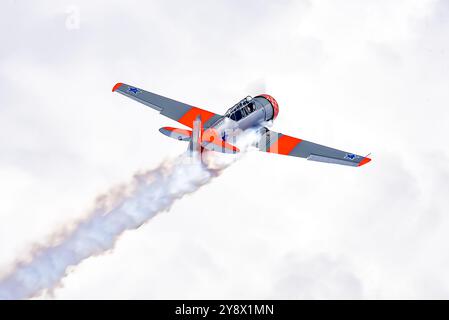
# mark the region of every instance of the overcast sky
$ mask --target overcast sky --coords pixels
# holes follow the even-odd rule
[[[449,2],[444,0],[308,1],[47,1],[5,0],[0,15],[0,271],[7,271],[14,261],[26,258],[31,246],[44,242],[56,231],[87,214],[97,196],[128,180],[137,171],[150,168],[185,151],[186,145],[159,134],[158,128],[176,123],[131,100],[110,92],[115,82],[125,82],[220,114],[248,94],[268,93],[276,98],[281,108],[273,130],[359,154],[372,153],[373,161],[361,168],[331,165],[290,157],[254,152],[246,155],[216,179],[137,230],[125,232],[112,252],[82,262],[63,280],[60,288],[40,298],[72,299],[135,298],[142,299],[191,298],[449,298],[449,154],[447,150],[449,133]]]

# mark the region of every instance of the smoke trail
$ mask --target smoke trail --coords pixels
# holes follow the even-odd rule
[[[212,164],[191,161],[184,155],[176,159],[165,162],[155,169],[135,175],[130,183],[103,196],[98,199],[94,210],[84,219],[76,223],[71,230],[60,233],[57,240],[32,250],[29,261],[16,263],[9,274],[0,281],[0,299],[23,299],[36,296],[47,290],[53,290],[67,274],[68,267],[77,265],[84,260],[92,256],[98,255],[113,248],[118,238],[124,231],[137,228],[159,213],[168,210],[175,201],[186,195],[195,191],[215,177],[232,162],[228,161]]]

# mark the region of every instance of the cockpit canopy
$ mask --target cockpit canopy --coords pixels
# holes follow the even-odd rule
[[[243,99],[239,102],[236,104],[225,113],[225,117],[227,117],[235,121],[238,121],[247,116],[251,113],[255,111],[256,109],[255,103],[252,97],[248,96],[247,97]]]

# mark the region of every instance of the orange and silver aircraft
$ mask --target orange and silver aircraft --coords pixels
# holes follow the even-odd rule
[[[258,149],[265,152],[304,158],[308,160],[352,166],[361,166],[372,160],[367,156],[362,156],[321,145],[266,129],[265,124],[275,119],[279,113],[279,106],[276,100],[270,95],[262,94],[253,98],[248,96],[236,104],[223,115],[218,114],[155,94],[136,87],[121,83],[117,83],[112,90],[120,93],[158,111],[163,115],[191,129],[185,129],[170,127],[163,127],[158,130],[165,135],[183,141],[190,141],[189,148],[193,150],[208,150],[225,153],[236,153],[240,150],[231,143],[237,134],[249,129],[255,129],[260,138],[255,144]]]

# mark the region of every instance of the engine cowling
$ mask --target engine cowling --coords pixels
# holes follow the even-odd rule
[[[267,94],[260,94],[254,98],[256,101],[262,105],[264,110],[265,110],[265,121],[273,120],[278,116],[279,110],[279,106],[276,100],[271,96]]]

